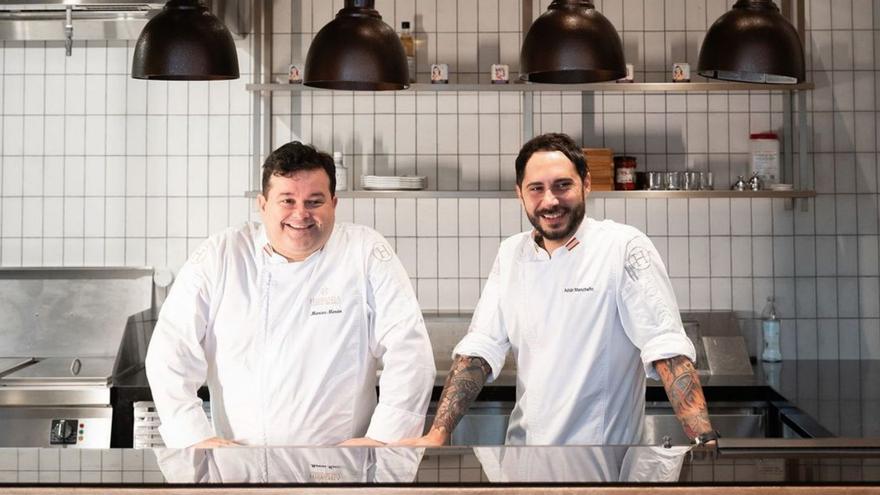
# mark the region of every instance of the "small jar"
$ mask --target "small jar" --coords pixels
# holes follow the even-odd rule
[[[636,172],[637,162],[635,157],[629,156],[619,156],[614,157],[615,175],[615,190],[636,190]]]

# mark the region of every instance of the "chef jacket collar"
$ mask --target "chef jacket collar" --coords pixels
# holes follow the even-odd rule
[[[274,250],[269,241],[264,224],[260,223],[254,239],[254,244],[257,252],[262,252],[266,261],[270,264],[282,264],[291,263],[288,259]],[[326,244],[307,257],[304,261],[306,261],[317,254],[322,252],[327,243]]]
[[[585,238],[587,229],[591,219],[585,216],[578,227],[575,232],[563,246],[569,252],[575,250],[581,243],[580,239]],[[529,235],[531,249],[527,250],[532,255],[530,259],[545,260],[550,259],[550,254],[538,243],[540,236],[534,228]]]

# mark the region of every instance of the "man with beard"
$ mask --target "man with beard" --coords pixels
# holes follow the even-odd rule
[[[449,441],[451,433],[484,384],[495,379],[503,367],[507,353],[511,349],[517,365],[516,403],[510,417],[506,443],[512,445],[533,444],[629,445],[641,443],[644,429],[645,377],[660,378],[688,437],[699,443],[717,439],[709,420],[705,401],[694,364],[695,350],[685,333],[669,279],[659,254],[646,236],[635,228],[605,220],[585,219],[585,199],[590,191],[590,179],[583,152],[569,136],[549,133],[535,138],[524,145],[516,160],[516,190],[534,230],[509,237],[501,245],[492,270],[474,314],[468,334],[454,349],[454,362],[443,391],[433,425],[427,435],[403,443],[422,445],[441,445]]]

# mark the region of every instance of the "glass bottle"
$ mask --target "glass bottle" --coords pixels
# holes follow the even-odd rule
[[[409,21],[403,21],[401,24],[401,31],[399,36],[406,55],[409,78],[409,82],[414,83],[416,78],[415,61],[415,41],[411,30]]]
[[[774,296],[767,297],[767,302],[762,313],[762,328],[764,348],[762,355],[762,360],[766,362],[778,362],[782,360],[780,349],[780,322],[777,316],[775,305]]]
[[[333,158],[335,166],[336,187],[336,191],[345,191],[348,189],[347,180],[347,170],[344,164],[343,155],[340,151],[333,152]]]

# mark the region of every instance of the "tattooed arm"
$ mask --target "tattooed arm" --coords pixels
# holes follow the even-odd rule
[[[683,356],[677,356],[672,358],[654,362],[655,367],[664,385],[667,395],[678,418],[682,424],[685,434],[691,439],[713,429],[710,422],[706,403],[697,372],[691,360]]]
[[[453,430],[479,393],[492,371],[489,365],[483,358],[467,356],[457,356],[447,377],[438,405],[434,421],[430,430],[425,436],[402,441],[399,445],[438,446],[448,443]]]

